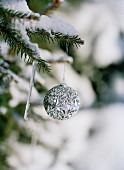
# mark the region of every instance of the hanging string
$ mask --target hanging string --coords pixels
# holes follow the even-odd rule
[[[37,63],[35,60],[32,64],[32,74],[30,80],[30,85],[29,90],[28,97],[25,109],[24,118],[24,120],[28,121],[28,113],[30,105],[31,96],[32,92],[32,89],[34,85],[35,73],[36,68],[37,64]]]
[[[67,66],[66,61],[68,53],[68,43],[65,44],[66,50],[66,54],[64,58],[65,62],[64,60],[64,65],[63,78],[63,84],[67,83],[66,82],[66,76],[65,78],[66,72],[66,68]]]

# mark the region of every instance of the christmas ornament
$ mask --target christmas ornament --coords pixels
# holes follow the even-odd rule
[[[44,99],[44,106],[46,111],[48,115],[55,119],[61,120],[68,119],[72,116],[78,111],[80,103],[80,100],[77,94],[74,89],[68,86],[64,83],[59,85],[58,85],[49,90],[46,95]]]

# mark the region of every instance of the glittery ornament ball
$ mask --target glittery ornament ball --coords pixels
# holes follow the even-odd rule
[[[74,115],[75,114],[76,114],[79,108],[80,102],[80,100],[77,94],[74,89],[70,87],[65,84],[61,84],[54,87],[48,91],[44,99],[44,106],[46,111],[49,116],[55,119],[60,120],[68,119]]]

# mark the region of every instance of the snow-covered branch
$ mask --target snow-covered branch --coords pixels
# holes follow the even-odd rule
[[[39,20],[40,16],[39,14],[31,12],[23,12],[19,11],[6,8],[1,5],[0,6],[0,16],[12,18],[12,19],[15,18],[21,19],[19,18],[24,19],[35,20]]]
[[[31,35],[35,36],[35,35],[40,37],[49,41],[52,40],[51,42],[58,41],[56,42],[70,45],[69,44],[78,46],[84,44],[84,42],[77,34],[76,36],[76,31],[74,27],[67,23],[59,19],[49,17],[44,15],[40,15],[36,13],[33,13],[29,8],[26,1],[24,0],[19,1],[17,0],[7,1],[1,0],[0,3],[0,35],[2,35],[5,40],[15,52],[20,53],[25,56],[26,61],[29,59],[31,62],[36,61],[38,62],[38,66],[42,67],[44,71],[50,71],[50,69],[48,63],[40,57],[40,52],[39,48],[37,44],[31,42],[29,36]],[[54,1],[54,2],[55,7],[58,3],[61,3],[61,1],[57,0],[59,1]]]

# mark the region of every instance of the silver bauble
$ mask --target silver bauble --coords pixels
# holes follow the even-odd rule
[[[61,84],[54,87],[48,91],[44,99],[44,106],[46,111],[49,116],[55,119],[61,120],[68,119],[72,116],[78,111],[80,103],[80,100],[77,94],[74,89],[70,87],[65,84]]]

